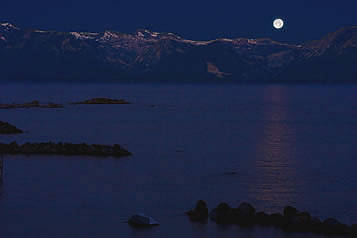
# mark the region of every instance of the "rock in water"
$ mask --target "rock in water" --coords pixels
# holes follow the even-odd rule
[[[205,201],[201,200],[199,200],[196,205],[196,207],[192,210],[191,210],[186,213],[189,217],[191,221],[196,222],[206,222],[208,218],[208,209]]]
[[[6,122],[4,122],[0,121],[0,134],[19,134],[24,133],[23,131],[12,125]]]
[[[322,223],[320,219],[317,217],[312,217],[311,220],[311,225],[310,223],[311,229],[311,231],[316,232],[317,232],[317,233],[321,231],[321,227]]]
[[[346,225],[341,223],[337,220],[334,218],[328,218],[322,223],[321,228],[321,230],[323,234],[330,235],[345,235],[351,232],[352,230],[352,228],[351,228]]]
[[[151,217],[147,216],[143,214],[139,213],[140,214],[133,215],[133,216],[129,218],[128,223],[131,225],[139,227],[146,227],[155,226],[159,225],[159,223]]]
[[[237,209],[237,217],[236,221],[238,224],[245,225],[253,225],[255,222],[255,214],[256,210],[251,204],[244,202],[240,204]]]
[[[298,210],[295,208],[291,206],[286,206],[284,209],[283,213],[285,217],[290,218],[294,216],[298,213]]]
[[[245,202],[241,203],[238,207],[238,212],[241,214],[239,215],[246,216],[254,216],[255,214],[255,209],[251,204]]]
[[[232,218],[232,208],[226,203],[220,203],[210,214],[210,218],[218,224],[231,224],[233,223]]]
[[[309,213],[307,212],[300,212],[302,213],[298,213],[290,218],[290,220],[288,220],[289,223],[287,227],[285,228],[290,229],[294,231],[305,232],[312,230],[311,229],[311,217]]]
[[[262,225],[269,225],[271,223],[270,220],[270,216],[264,212],[257,212],[256,215],[256,223]]]
[[[278,213],[274,213],[270,215],[270,220],[271,224],[277,226],[281,227],[285,227],[286,226],[288,222],[287,220],[282,214]]]

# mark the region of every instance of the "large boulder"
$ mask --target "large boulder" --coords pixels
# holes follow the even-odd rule
[[[237,209],[237,216],[236,221],[238,224],[245,225],[253,225],[255,222],[255,216],[256,210],[251,204],[244,202],[240,204]]]
[[[233,224],[234,222],[234,210],[226,203],[220,203],[210,214],[210,218],[218,224]]]
[[[208,218],[208,209],[205,201],[201,200],[199,200],[196,205],[196,207],[192,210],[191,210],[186,213],[189,217],[191,221],[196,222],[206,222]]]
[[[288,222],[287,218],[282,215],[283,214],[278,213],[274,213],[270,215],[270,224],[281,227],[286,227],[288,223]]]
[[[290,218],[294,216],[298,213],[298,210],[295,208],[291,206],[286,206],[283,211],[284,216],[288,218]]]
[[[241,216],[243,216],[247,217],[254,216],[256,211],[254,207],[251,204],[245,202],[241,203],[238,207],[238,211]]]
[[[339,222],[337,219],[333,218],[327,218],[322,224],[321,229],[322,233],[328,235],[345,235],[351,233],[351,228],[348,226]]]
[[[264,212],[257,212],[255,216],[255,218],[256,224],[265,225],[269,225],[271,223],[270,219],[270,215],[269,215]]]
[[[322,223],[320,219],[317,217],[311,217],[310,226],[311,227],[311,231],[318,233],[321,231],[321,227]]]
[[[351,227],[351,236],[353,237],[357,237],[357,224],[353,224]]]
[[[290,218],[289,222],[286,228],[294,231],[303,232],[310,231],[311,226],[311,217],[309,213],[307,212],[300,212],[302,213],[298,213]]]

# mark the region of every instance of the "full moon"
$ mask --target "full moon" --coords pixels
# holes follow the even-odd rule
[[[277,29],[281,29],[284,25],[284,23],[282,19],[276,19],[275,21],[274,19],[273,26]]]

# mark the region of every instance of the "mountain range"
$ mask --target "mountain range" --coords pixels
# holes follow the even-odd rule
[[[240,38],[232,39],[222,38],[206,41],[197,41],[185,39],[172,33],[160,33],[144,29],[140,29],[131,34],[112,31],[106,31],[98,33],[45,31],[33,29],[22,29],[10,23],[0,23],[0,81],[49,81],[93,82],[120,81],[162,81],[193,82],[200,81],[253,83],[258,82],[271,83],[353,83],[357,82],[357,26],[343,28],[326,36],[320,40],[313,41],[300,44],[290,44],[278,42],[267,38],[257,39]]]

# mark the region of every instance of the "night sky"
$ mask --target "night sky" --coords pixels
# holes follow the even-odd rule
[[[163,32],[172,32],[189,39],[202,40],[214,39],[220,37],[227,37],[231,38],[244,37],[252,38],[267,37],[286,42],[298,42],[317,39],[343,26],[357,25],[357,1],[348,1],[298,0],[251,1],[227,0],[179,0],[172,1],[164,0],[119,0],[115,1],[105,0],[96,1],[72,0],[53,1],[49,0],[1,0],[0,13],[0,22],[10,22],[23,28],[37,28],[46,30],[73,31],[97,31],[112,30],[131,33],[140,28]],[[286,24],[283,30],[277,31],[272,26],[272,21],[276,18],[283,18]]]

